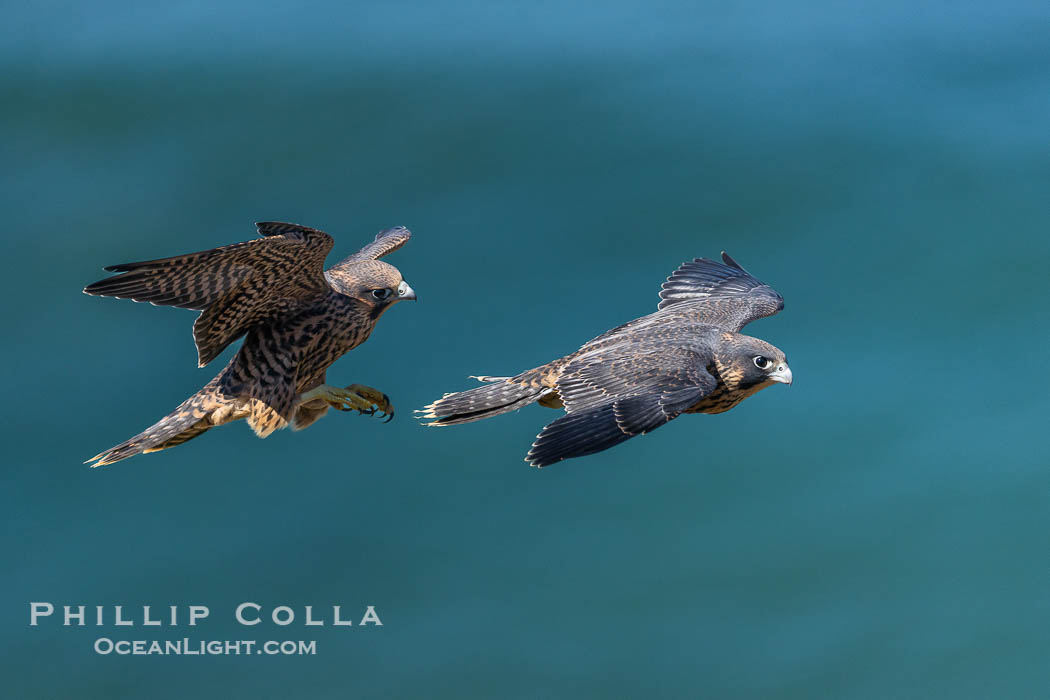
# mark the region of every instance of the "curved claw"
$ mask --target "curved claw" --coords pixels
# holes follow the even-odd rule
[[[331,407],[344,412],[356,411],[360,414],[374,415],[379,412],[388,417],[388,421],[393,416],[394,410],[387,395],[369,387],[355,384],[344,388],[333,387],[328,385],[321,385],[301,395],[300,401],[304,403],[319,400],[323,401]]]
[[[354,384],[345,388],[346,391],[351,392],[362,400],[370,403],[370,408],[367,412],[370,416],[379,413],[386,418],[385,422],[392,420],[394,413],[394,408],[391,403],[388,395],[373,388],[358,384]]]

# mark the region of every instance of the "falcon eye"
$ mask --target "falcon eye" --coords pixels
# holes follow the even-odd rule
[[[391,290],[383,288],[385,289],[375,289],[371,291],[373,297],[378,300],[385,300],[392,294]]]
[[[753,359],[754,364],[760,369],[765,370],[770,368],[773,364],[771,360],[763,356],[755,356]]]

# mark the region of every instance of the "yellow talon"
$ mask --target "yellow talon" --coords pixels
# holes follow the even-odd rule
[[[394,417],[394,408],[391,403],[389,397],[384,393],[373,388],[358,384],[354,384],[346,387],[346,390],[362,398],[369,403],[370,407],[374,405],[371,411],[373,413],[378,410],[381,414],[387,417],[385,422],[389,422]]]
[[[299,401],[303,404],[315,401],[321,401],[340,411],[350,411],[355,410],[362,414],[374,415],[378,411],[387,417],[387,422],[393,418],[394,409],[387,395],[373,388],[358,384],[354,384],[343,388],[326,385],[322,385],[302,394]]]

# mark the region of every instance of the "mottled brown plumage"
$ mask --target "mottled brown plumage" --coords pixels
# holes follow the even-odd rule
[[[478,377],[486,385],[443,397],[422,409],[422,416],[432,427],[465,423],[512,411],[532,403],[566,410],[566,415],[547,425],[539,434],[525,460],[538,468],[564,459],[592,454],[657,428],[684,413],[719,413],[729,410],[745,398],[777,382],[791,383],[791,373],[783,353],[769,343],[738,333],[749,322],[776,313],[784,307],[781,296],[723,253],[724,264],[701,258],[683,264],[663,283],[657,312],[635,320],[602,334],[571,354],[512,377]]]
[[[377,259],[403,246],[412,234],[402,227],[381,231],[373,242],[325,272],[323,263],[334,242],[327,233],[307,227],[277,221],[256,224],[262,238],[188,255],[109,267],[105,270],[122,273],[85,287],[85,293],[201,310],[193,329],[200,367],[208,363],[238,338],[246,337],[238,353],[217,376],[173,412],[142,433],[88,461],[99,467],[144,452],[151,452],[178,445],[218,425],[244,418],[260,438],[290,424],[297,430],[309,426],[331,407],[373,413],[377,408],[392,417],[393,411],[385,394],[357,384],[342,390],[325,384],[326,369],[342,355],[367,339],[382,313],[397,301],[416,298],[396,268]]]

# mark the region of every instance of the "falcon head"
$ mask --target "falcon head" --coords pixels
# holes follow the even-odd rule
[[[756,391],[778,383],[792,384],[792,373],[784,353],[773,345],[759,339],[735,333],[725,333],[722,337],[721,347],[715,356],[716,367],[724,383],[732,390],[745,390]]]
[[[329,280],[333,287],[343,294],[354,298],[364,303],[370,310],[371,317],[375,319],[397,302],[405,300],[416,300],[416,293],[403,279],[399,270],[390,264],[377,260],[361,260],[350,264],[344,263],[328,271]]]

